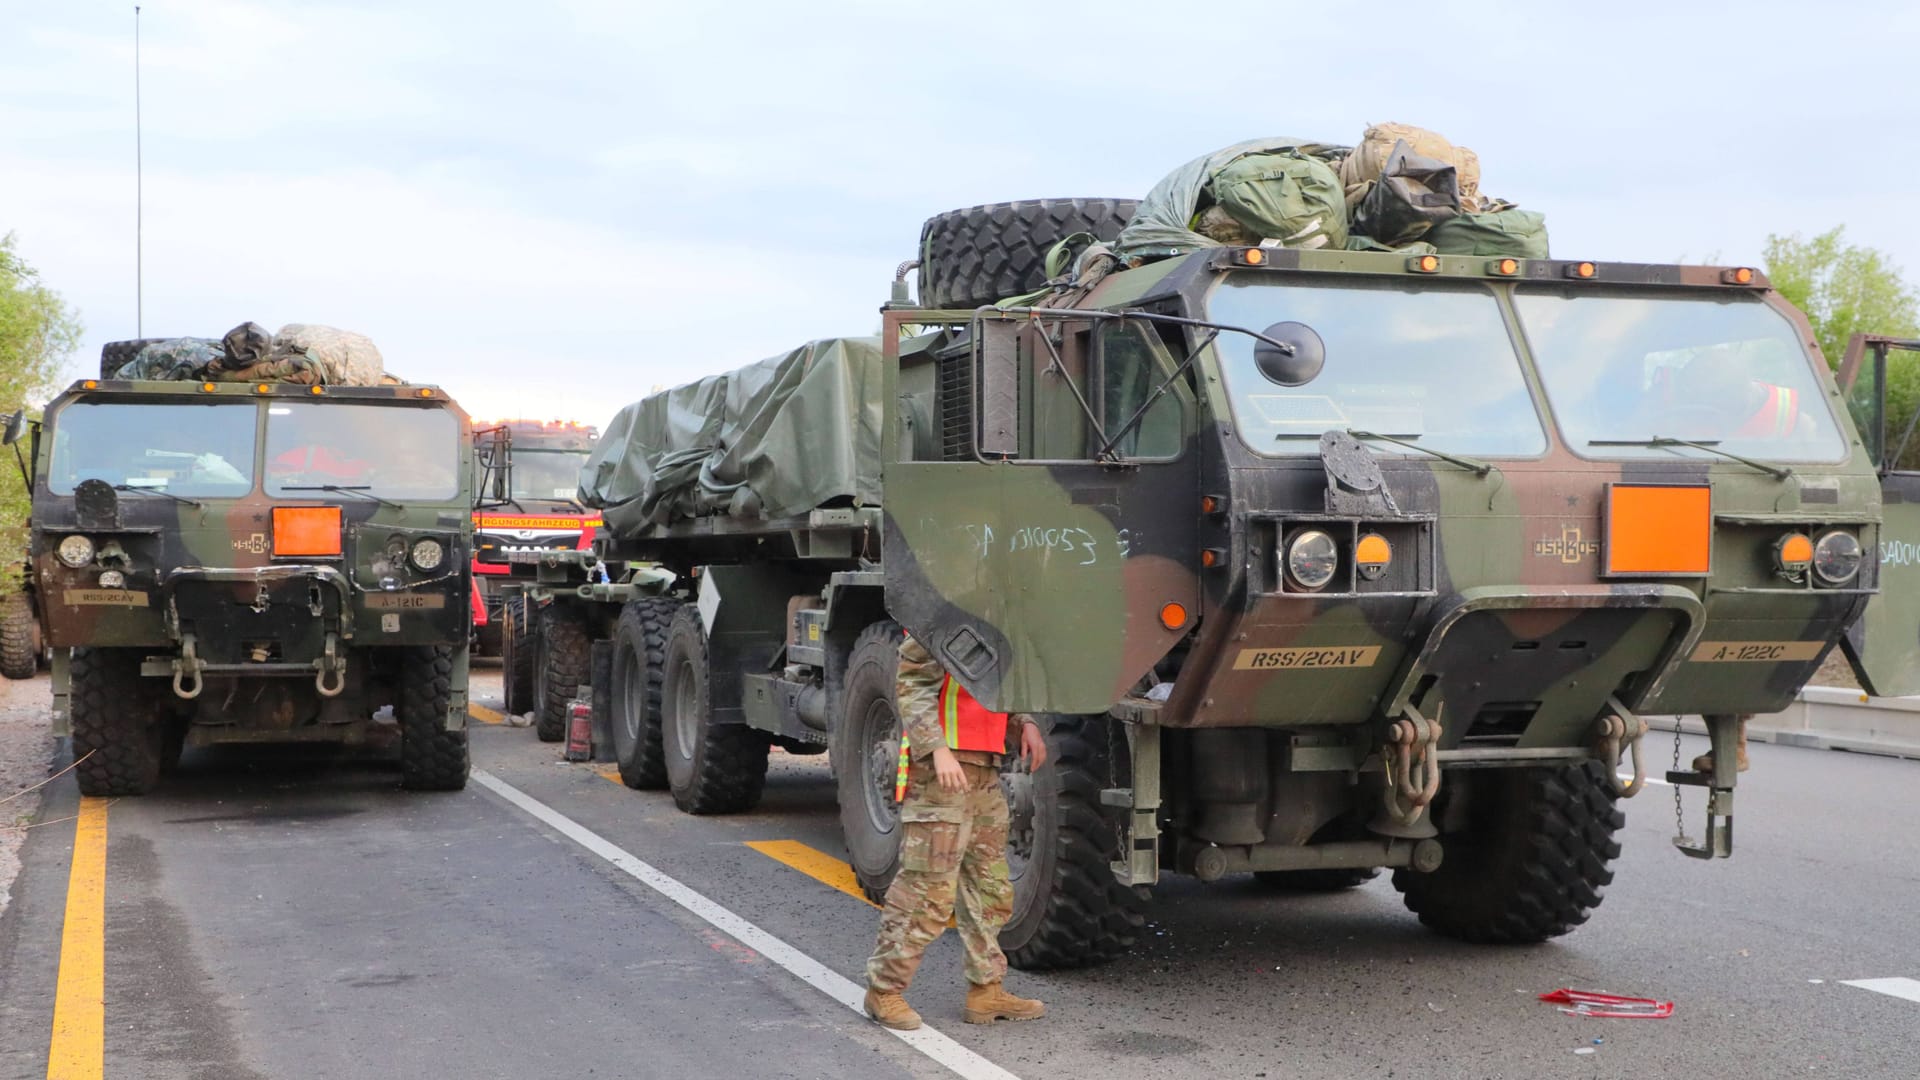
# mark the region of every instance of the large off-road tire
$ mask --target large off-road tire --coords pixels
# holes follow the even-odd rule
[[[568,707],[586,681],[590,662],[590,640],[584,612],[575,604],[555,600],[537,609],[538,627],[534,650],[532,694],[536,736],[542,742],[558,742],[565,738]]]
[[[71,661],[71,723],[75,773],[80,793],[91,796],[127,796],[147,794],[157,782],[163,764],[165,729],[161,694],[167,690],[165,681],[140,676],[141,650],[80,648],[73,651]]]
[[[1116,769],[1125,769],[1124,741],[1105,717],[1057,715],[1047,717],[1048,763],[1030,776],[1012,764],[1006,776],[1014,808],[1008,849],[1015,895],[1013,912],[999,939],[1012,965],[1026,970],[1079,967],[1110,959],[1131,947],[1144,923],[1141,895],[1116,880],[1110,865],[1120,856],[1117,824],[1102,814],[1100,792],[1112,784]]]
[[[400,730],[402,786],[416,790],[459,790],[465,788],[470,768],[468,733],[463,723],[458,730],[447,730],[447,719],[451,706],[452,648],[444,646],[410,647],[402,658],[396,716]]]
[[[36,674],[39,654],[35,621],[30,599],[24,592],[15,592],[0,599],[0,676],[16,680],[30,679]]]
[[[1089,233],[1103,241],[1112,241],[1132,216],[1139,201],[1119,198],[1060,198],[989,204],[939,214],[924,223],[920,247],[919,304],[932,308],[972,308],[1038,289],[1047,281],[1043,264],[1049,248],[1075,233]]]
[[[895,621],[883,620],[866,627],[855,640],[837,698],[840,710],[833,720],[830,751],[836,783],[841,825],[850,863],[863,892],[878,904],[899,869],[899,804],[895,798],[899,753],[902,731],[895,700],[902,629]]]
[[[1445,854],[1440,868],[1430,874],[1397,869],[1392,882],[1424,925],[1443,934],[1474,943],[1531,944],[1561,935],[1586,921],[1614,876],[1609,864],[1622,850],[1614,835],[1625,824],[1602,763],[1590,762],[1552,769],[1487,770],[1471,777],[1472,789],[1451,795],[1468,797],[1464,828],[1441,833]],[[1440,806],[1436,820],[1447,821],[1446,807]]]
[[[141,349],[148,345],[170,339],[162,338],[147,338],[104,343],[101,352],[100,379],[113,379],[120,368],[137,357]]]
[[[768,762],[768,739],[764,733],[742,725],[715,723],[711,706],[714,677],[738,677],[732,673],[716,673],[711,669],[703,625],[697,608],[688,604],[675,613],[668,629],[663,665],[661,724],[668,784],[678,808],[693,815],[719,814],[750,810],[761,801]]]
[[[663,789],[669,785],[662,739],[661,706],[667,636],[674,617],[683,603],[666,597],[644,597],[629,602],[623,609],[616,628],[611,678],[612,685],[610,728],[616,761],[623,783],[636,790]]]
[[[1316,893],[1344,891],[1361,886],[1377,878],[1382,871],[1378,868],[1355,869],[1318,869],[1283,871],[1259,871],[1254,874],[1255,881],[1264,887],[1278,891]]]
[[[529,618],[525,594],[516,593],[507,597],[502,605],[501,622],[501,641],[503,712],[516,716],[533,709],[533,662],[535,650],[532,622]]]

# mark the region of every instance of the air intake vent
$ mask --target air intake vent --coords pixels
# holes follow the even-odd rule
[[[974,446],[973,419],[975,415],[974,398],[969,355],[962,354],[939,360],[937,401],[942,462],[974,461]]]

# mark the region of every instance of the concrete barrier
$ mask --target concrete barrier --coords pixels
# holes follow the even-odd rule
[[[1809,685],[1785,712],[1754,717],[1749,724],[1750,740],[1803,747],[1840,750],[1920,760],[1920,697],[1874,698],[1854,689]],[[1647,717],[1651,729],[1672,732],[1676,720],[1683,732],[1703,735],[1706,729],[1698,717]]]

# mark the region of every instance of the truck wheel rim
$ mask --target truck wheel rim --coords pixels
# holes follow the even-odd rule
[[[697,695],[694,683],[694,671],[692,663],[684,659],[677,665],[674,692],[675,713],[674,720],[680,755],[691,760],[698,737]]]
[[[1016,880],[1022,876],[1033,856],[1035,844],[1035,809],[1033,776],[1029,770],[1016,759],[1002,772],[1001,781],[1009,803],[1009,830],[1006,851],[1010,880]]]
[[[629,655],[622,682],[622,700],[624,715],[621,726],[630,744],[637,744],[640,738],[645,708],[645,696],[644,679],[637,674],[641,666]]]
[[[895,800],[900,739],[899,721],[885,699],[875,698],[868,706],[863,719],[865,741],[868,745],[867,766],[868,779],[866,805],[871,824],[877,833],[888,834],[894,830],[899,820],[899,805]]]

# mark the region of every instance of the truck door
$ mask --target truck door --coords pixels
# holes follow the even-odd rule
[[[976,315],[962,345],[914,351],[889,371],[899,384],[884,462],[884,561],[887,609],[981,701],[997,711],[1105,712],[1186,634],[1198,612],[1196,532],[1200,510],[1197,406],[1189,377],[1172,354],[1185,340],[1157,324],[1065,311],[1048,317]],[[893,315],[885,335],[898,356]]]
[[[1876,696],[1920,694],[1920,429],[1920,341],[1855,334],[1842,361],[1840,379],[1862,438],[1879,465],[1884,505],[1877,561],[1879,593],[1870,600],[1864,617],[1852,627],[1842,645],[1863,687]]]

